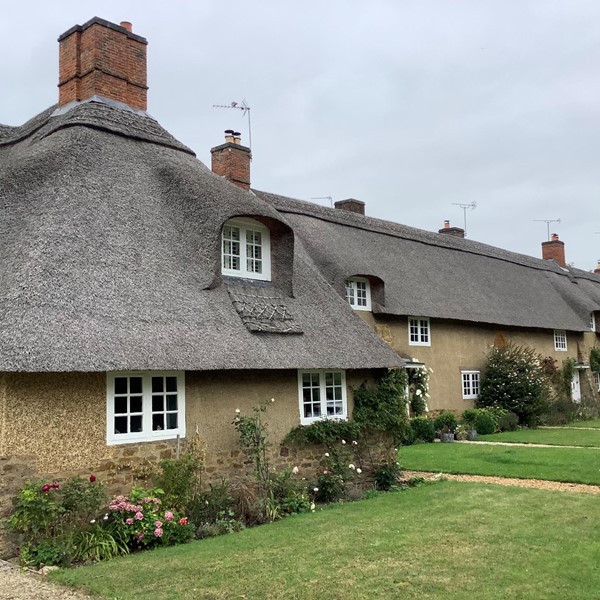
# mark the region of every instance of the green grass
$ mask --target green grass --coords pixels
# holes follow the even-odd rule
[[[506,477],[529,478],[600,485],[600,451],[592,448],[543,448],[519,446],[507,446],[476,444],[449,444],[435,443],[403,447],[400,452],[400,461],[403,468],[413,470],[436,471]]]
[[[596,419],[594,420],[573,422],[568,424],[568,427],[583,427],[596,428],[600,429],[600,419]]]
[[[595,430],[575,429],[537,429],[521,430],[481,436],[477,439],[481,441],[496,441],[540,444],[561,445],[567,445],[591,447],[600,447],[600,429]]]
[[[595,496],[445,481],[398,493],[390,493],[371,500],[333,506],[313,514],[301,515],[270,525],[173,548],[141,553],[106,563],[54,573],[52,578],[106,598],[126,600],[235,599],[329,600],[440,598],[449,599],[597,599],[600,586],[600,506]]]

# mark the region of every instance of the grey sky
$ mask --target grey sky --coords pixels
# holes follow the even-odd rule
[[[307,200],[314,196],[353,197],[366,201],[367,214],[430,230],[439,230],[445,218],[462,227],[464,213],[452,203],[478,203],[476,210],[467,212],[469,238],[537,257],[546,235],[546,225],[533,219],[563,219],[552,227],[566,244],[566,260],[585,270],[594,269],[600,250],[600,138],[600,2],[589,0],[472,0],[287,1],[281,0],[177,2],[92,0],[60,2],[0,2],[2,17],[0,24],[0,122],[17,126],[57,101],[58,34],[95,16],[117,22],[131,20],[134,32],[148,38],[149,112],[168,130],[193,149],[205,164],[210,164],[209,148],[222,142],[224,128],[237,128],[247,143],[247,123],[239,111],[213,109],[211,105],[246,99],[252,110],[253,187]]]

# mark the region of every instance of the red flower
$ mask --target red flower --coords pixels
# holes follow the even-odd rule
[[[43,491],[41,492],[47,493],[51,488],[51,486],[47,484],[45,485],[43,485],[41,489]]]
[[[184,517],[179,520],[179,524],[183,526],[187,525],[187,519],[188,518]]]
[[[54,489],[60,489],[60,486],[58,482],[54,482],[50,487]]]
[[[90,483],[94,483],[96,480],[97,479],[95,475],[91,474],[90,473],[89,479]]]

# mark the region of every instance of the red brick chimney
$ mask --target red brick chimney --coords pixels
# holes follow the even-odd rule
[[[335,209],[337,209],[355,213],[365,215],[365,203],[359,200],[352,198],[334,202]]]
[[[595,270],[594,268],[594,273],[600,275],[600,259],[598,259],[597,264],[597,266]]]
[[[124,21],[119,25],[94,17],[83,25],[76,25],[64,33],[59,38],[59,106],[74,101],[84,100],[96,95],[124,103],[135,109],[146,111],[147,107],[146,39],[133,33],[131,23]]]
[[[212,158],[211,165],[212,171],[216,174],[226,178],[227,180],[241,188],[246,190],[250,190],[250,171],[251,153],[250,148],[241,145],[240,133],[232,130],[226,130],[225,143],[211,149],[211,154]]]
[[[444,227],[437,232],[439,233],[449,235],[456,237],[463,238],[465,237],[465,230],[461,228],[457,227],[450,227],[450,220],[444,220]]]
[[[566,267],[566,263],[564,246],[564,242],[560,241],[557,233],[552,233],[550,241],[542,242],[542,258],[545,260],[555,260],[562,268]]]

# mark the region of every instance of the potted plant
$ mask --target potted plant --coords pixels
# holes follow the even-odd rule
[[[455,437],[454,436],[457,425],[457,419],[454,413],[449,411],[444,411],[435,418],[434,423],[435,428],[438,433],[440,441],[444,443],[449,443],[454,442]]]

